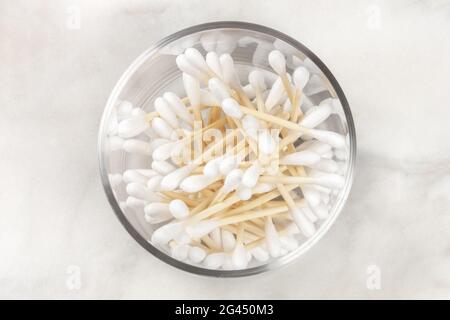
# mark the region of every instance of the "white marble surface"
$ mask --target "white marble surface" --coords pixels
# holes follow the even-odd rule
[[[450,0],[411,1],[294,1],[228,0],[226,7],[215,1],[91,1],[25,1],[0,1],[0,106],[2,112],[0,119],[0,298],[221,298],[450,298],[450,89]],[[264,275],[242,279],[213,279],[191,275],[168,266],[151,256],[128,235],[114,216],[104,194],[99,180],[96,149],[97,129],[104,104],[117,79],[134,58],[160,38],[187,26],[216,20],[239,20],[264,24],[293,36],[313,50],[330,68],[342,86],[350,103],[356,124],[359,150],[356,177],[348,204],[334,226],[312,251],[290,266]],[[371,290],[366,285],[369,265],[377,265],[381,272],[381,290]],[[81,28],[74,30],[66,27],[74,6],[81,10]],[[66,283],[70,273],[79,268],[82,283],[79,289],[70,290]]]

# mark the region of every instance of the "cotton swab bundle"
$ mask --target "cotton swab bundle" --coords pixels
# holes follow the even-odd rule
[[[149,242],[172,254],[173,258],[189,263],[200,264],[209,269],[245,269],[254,262],[262,263],[296,249],[299,245],[298,233],[307,238],[315,236],[322,220],[329,218],[335,195],[345,184],[344,173],[348,150],[346,137],[334,131],[325,130],[327,121],[340,110],[339,100],[327,99],[315,106],[303,92],[310,79],[310,72],[303,66],[297,67],[291,75],[285,54],[278,50],[271,51],[266,59],[274,72],[256,68],[241,78],[240,67],[229,53],[214,51],[219,45],[211,45],[204,38],[207,52],[205,56],[197,48],[188,48],[176,57],[176,63],[182,74],[183,96],[168,91],[153,101],[154,111],[147,113],[124,100],[117,105],[108,133],[109,151],[125,151],[128,156],[135,155],[142,159],[149,158],[147,167],[127,170],[122,173],[111,174],[109,178],[114,188],[124,186],[127,196],[123,205],[143,214],[146,221],[155,226]],[[304,114],[300,107],[302,103],[309,107]]]

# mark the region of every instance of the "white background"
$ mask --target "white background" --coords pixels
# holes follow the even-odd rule
[[[99,1],[3,1],[0,7],[0,298],[220,298],[450,298],[450,0],[411,1],[294,1],[231,0],[223,1]],[[357,173],[348,204],[331,230],[312,250],[292,265],[268,274],[240,279],[214,279],[195,276],[175,269],[152,257],[128,235],[113,214],[100,185],[96,149],[98,124],[107,98],[119,76],[139,54],[160,38],[191,25],[218,20],[239,20],[262,24],[279,30],[301,41],[320,57],[336,76],[348,98],[356,125],[358,141]],[[367,288],[368,268],[377,265],[381,273],[381,290]],[[71,290],[66,281],[74,271],[81,271],[80,289]],[[69,20],[74,8],[80,9],[81,29],[71,29]]]

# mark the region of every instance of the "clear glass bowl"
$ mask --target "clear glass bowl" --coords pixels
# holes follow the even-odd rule
[[[122,224],[135,240],[154,256],[175,267],[196,274],[219,277],[237,277],[261,273],[290,263],[310,249],[326,233],[341,211],[348,196],[352,182],[356,152],[356,141],[355,130],[349,106],[345,96],[337,81],[321,60],[297,40],[277,31],[263,26],[240,22],[215,22],[195,26],[182,30],[163,39],[138,57],[125,72],[116,85],[109,98],[100,124],[98,153],[101,177],[105,192],[114,211]],[[333,119],[327,121],[327,128],[347,135],[347,159],[345,163],[345,185],[338,193],[331,196],[330,203],[330,216],[320,224],[315,235],[306,240],[295,250],[281,257],[272,259],[266,263],[249,265],[248,269],[236,270],[213,270],[173,259],[169,254],[152,245],[149,241],[154,227],[145,221],[143,215],[123,205],[127,196],[124,185],[113,186],[110,180],[110,174],[120,173],[129,168],[149,167],[148,160],[131,157],[123,151],[110,151],[108,144],[108,131],[113,109],[120,101],[126,100],[148,112],[153,110],[153,101],[166,91],[183,92],[181,74],[175,63],[176,55],[182,53],[186,47],[195,47],[204,53],[208,46],[221,53],[226,52],[230,53],[240,70],[250,69],[253,65],[270,71],[267,59],[268,53],[275,48],[281,51],[287,56],[288,73],[292,71],[299,64],[303,64],[314,77],[305,88],[305,92],[314,105],[327,98],[333,98],[340,102],[340,109]]]

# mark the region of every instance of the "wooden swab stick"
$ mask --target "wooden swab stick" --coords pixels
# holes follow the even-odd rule
[[[261,120],[278,125],[282,127],[285,127],[291,130],[299,131],[307,134],[310,130],[301,126],[291,121],[281,119],[281,118],[265,113],[260,112],[243,106],[241,106],[241,110],[244,114],[248,114],[252,115]]]
[[[243,205],[236,208],[223,213],[223,216],[229,216],[236,215],[243,212],[256,208],[273,199],[277,198],[280,194],[278,190],[274,190],[270,192],[269,192],[258,197],[250,201],[245,202]],[[288,191],[295,189],[298,185],[290,185],[286,187]]]

